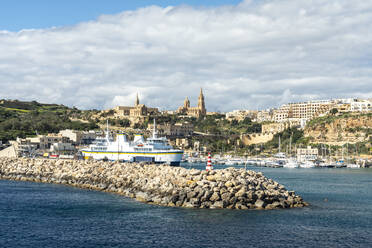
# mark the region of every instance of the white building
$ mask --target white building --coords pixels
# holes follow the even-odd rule
[[[367,112],[372,110],[372,102],[368,100],[360,100],[356,99],[350,103],[350,110],[353,112]]]
[[[75,151],[75,147],[70,143],[55,143],[51,145],[50,150],[52,152],[71,152]]]
[[[67,130],[61,130],[59,133],[59,135],[63,137],[67,137],[69,139],[75,144],[89,144],[94,140],[96,139],[97,135],[95,131],[82,131],[66,129]]]
[[[297,161],[300,162],[309,161],[313,161],[317,159],[318,157],[318,149],[316,148],[311,148],[311,146],[306,147],[308,148],[298,148],[297,151]]]

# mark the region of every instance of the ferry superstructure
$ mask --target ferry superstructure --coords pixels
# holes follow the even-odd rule
[[[92,158],[98,160],[114,160],[134,162],[138,162],[143,161],[157,163],[163,163],[171,165],[179,165],[183,155],[183,150],[175,149],[170,145],[165,137],[157,137],[155,121],[154,124],[154,128],[152,137],[145,140],[142,134],[136,134],[133,141],[128,141],[127,136],[123,133],[117,134],[116,141],[109,137],[108,127],[105,138],[98,138],[87,148],[81,150],[85,158]]]

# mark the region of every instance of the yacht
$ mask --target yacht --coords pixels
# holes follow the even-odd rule
[[[299,164],[300,167],[303,168],[311,168],[315,167],[315,163],[312,161],[307,161],[309,160],[305,161]]]
[[[299,166],[299,165],[295,159],[294,158],[290,158],[288,159],[287,159],[283,165],[284,168],[298,168]]]

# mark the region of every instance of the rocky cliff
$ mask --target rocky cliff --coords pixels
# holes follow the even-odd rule
[[[335,145],[342,145],[346,143],[350,143],[363,142],[369,141],[372,134],[372,113],[367,114],[361,114],[333,116],[328,116],[315,119],[310,122],[306,127],[304,131],[305,137],[310,137],[311,143],[325,143]]]

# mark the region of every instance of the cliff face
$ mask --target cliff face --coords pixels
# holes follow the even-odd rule
[[[368,141],[372,135],[372,114],[370,113],[368,114],[349,115],[343,116],[329,116],[316,119],[310,122],[306,127],[304,131],[305,137],[310,137],[312,143],[325,143],[335,145],[342,145],[348,143],[364,142]]]

